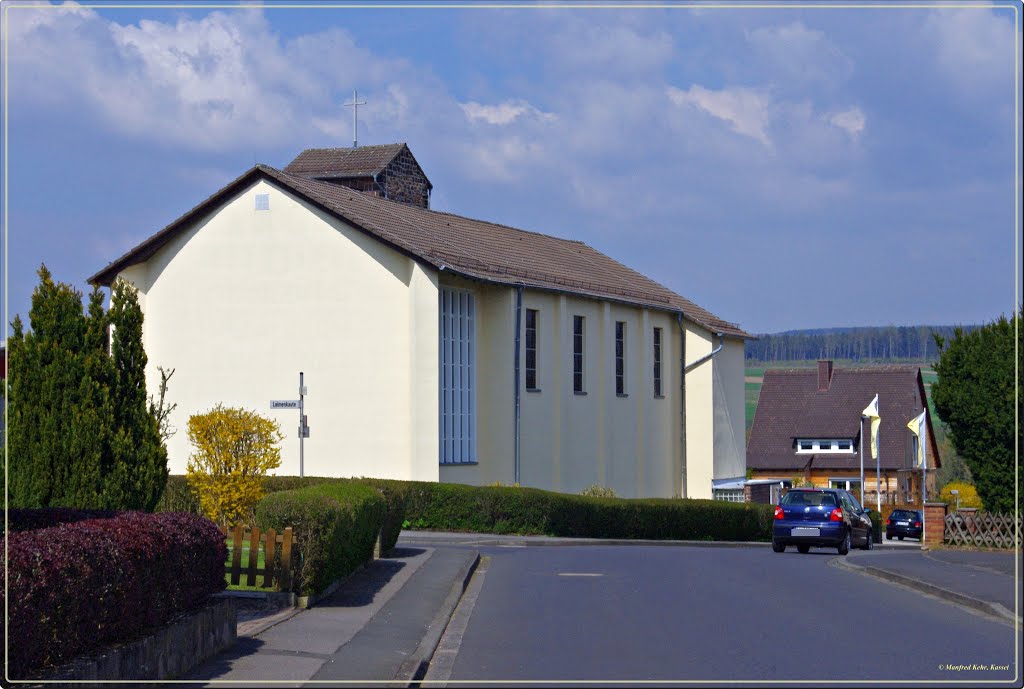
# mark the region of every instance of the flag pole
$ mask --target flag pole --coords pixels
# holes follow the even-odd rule
[[[927,474],[927,439],[928,435],[927,428],[927,407],[926,407],[923,424],[924,428],[923,438],[918,438],[922,445],[921,449],[922,469],[922,543],[926,543],[925,536],[925,528],[926,520],[924,519],[925,503],[925,499],[927,488],[927,484],[926,480]],[[940,542],[943,540],[940,533]]]
[[[860,475],[861,493],[862,503],[866,494],[864,479],[864,458],[863,454],[864,446],[864,416],[862,413],[860,420]]]
[[[926,499],[927,483],[926,485],[927,469],[927,414],[925,413],[924,421],[922,430],[923,432],[919,440],[921,444],[920,452],[922,467],[922,509],[924,509],[924,503]]]
[[[880,422],[879,427],[875,437],[875,441],[877,446],[876,459],[876,502],[877,510],[881,515],[880,488],[880,456],[881,452],[880,443],[877,438],[880,434]],[[880,400],[878,413],[880,414]]]

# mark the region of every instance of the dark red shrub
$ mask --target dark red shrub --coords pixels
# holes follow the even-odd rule
[[[10,531],[14,532],[52,527],[60,524],[76,522],[91,519],[104,519],[116,516],[119,512],[111,510],[89,510],[69,508],[35,508],[31,509],[12,509],[8,511],[7,524]]]
[[[91,519],[7,534],[8,582],[9,678],[23,680],[38,670],[96,650],[108,644],[130,640],[182,613],[202,605],[209,595],[224,589],[224,564],[227,554],[224,537],[210,520],[193,514],[124,512],[106,519]]]

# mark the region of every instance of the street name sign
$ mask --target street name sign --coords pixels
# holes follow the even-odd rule
[[[270,400],[270,409],[300,409],[300,400]]]

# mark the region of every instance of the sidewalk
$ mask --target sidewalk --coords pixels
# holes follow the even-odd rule
[[[1019,579],[1024,573],[1019,553],[995,551],[936,549],[911,551],[879,550],[872,551],[851,551],[848,556],[835,561],[839,566],[907,586],[916,590],[968,607],[1010,623],[1019,618],[1024,601],[1019,597]]]
[[[375,560],[354,574],[334,593],[311,608],[294,613],[282,613],[279,618],[249,629],[253,636],[240,635],[236,645],[177,679],[201,686],[217,686],[224,682],[243,683],[247,681],[274,682],[274,686],[294,687],[310,680],[392,680],[404,687],[418,673],[422,672],[479,558],[476,552],[466,549],[442,549],[400,546],[387,558]]]

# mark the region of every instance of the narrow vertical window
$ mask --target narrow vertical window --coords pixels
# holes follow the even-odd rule
[[[534,309],[526,309],[525,332],[525,385],[528,390],[537,390],[537,318],[538,312]]]
[[[626,326],[625,322],[619,321],[615,321],[615,386],[617,395],[625,395],[625,369],[624,365],[625,357],[625,348]]]
[[[456,290],[441,288],[439,296],[439,340],[440,393],[439,406],[439,454],[441,463],[446,464],[466,463],[475,461],[475,420],[474,415],[475,401],[473,376],[474,360],[474,303],[472,294]]]
[[[662,397],[662,328],[653,328],[653,373],[654,397]]]
[[[584,328],[585,318],[582,316],[573,316],[573,388],[575,393],[584,393],[584,386],[583,352],[584,342]]]

